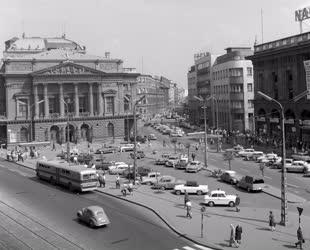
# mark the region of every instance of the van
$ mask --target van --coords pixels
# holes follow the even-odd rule
[[[250,176],[243,176],[240,181],[237,183],[237,187],[247,190],[248,192],[255,191],[262,191],[265,185],[264,182],[264,180],[258,177]]]

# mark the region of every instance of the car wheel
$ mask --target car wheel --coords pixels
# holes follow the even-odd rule
[[[176,192],[176,195],[180,195],[181,193],[180,189],[179,191],[178,189]]]
[[[214,202],[210,201],[209,203],[208,201],[208,206],[211,207],[213,207],[215,205]]]
[[[146,185],[150,186],[151,184],[151,182],[146,182]]]
[[[234,207],[235,205],[236,204],[232,201],[230,201],[228,205],[230,206],[228,207]]]
[[[202,191],[200,190],[198,190],[197,193],[197,195],[202,195]]]
[[[234,183],[233,179],[232,181],[231,179],[230,184],[233,185]]]
[[[90,219],[89,226],[92,228],[96,227],[95,226],[94,222],[91,220]]]
[[[69,192],[70,190],[72,192],[73,191],[73,187],[71,181],[68,185]]]
[[[247,191],[247,192],[251,192],[251,190],[248,186]]]
[[[165,187],[163,185],[160,189],[164,191],[165,189]]]

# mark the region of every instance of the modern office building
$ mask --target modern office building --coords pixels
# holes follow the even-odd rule
[[[61,143],[67,138],[71,141],[84,140],[105,140],[125,136],[125,130],[131,127],[125,127],[125,114],[129,109],[131,113],[130,118],[132,122],[132,111],[126,100],[130,102],[136,99],[136,87],[138,74],[132,69],[123,68],[123,60],[110,58],[110,54],[106,53],[104,57],[91,55],[86,52],[86,48],[73,41],[65,38],[65,36],[53,38],[27,37],[23,36],[22,38],[13,38],[5,42],[5,50],[3,54],[3,63],[1,67],[0,82],[0,112],[1,116],[0,137],[10,145],[22,142],[37,141],[55,141]]]
[[[238,131],[243,132],[253,129],[253,118],[254,108],[253,101],[254,97],[253,74],[253,69],[251,60],[244,58],[253,54],[252,48],[244,47],[231,47],[226,49],[226,54],[217,57],[213,65],[212,70],[211,93],[217,100],[218,108],[218,123],[219,128],[231,131]],[[212,104],[213,123],[216,127],[216,106]]]
[[[279,106],[272,102],[268,101],[257,95],[257,91],[261,91],[281,103],[284,109],[285,121],[286,142],[290,146],[295,146],[298,142],[302,142],[308,146],[310,142],[310,96],[302,98],[294,103],[294,98],[306,90],[310,83],[306,75],[309,74],[309,69],[306,73],[304,63],[310,60],[310,32],[308,32],[257,45],[254,46],[254,54],[248,58],[252,60],[254,68],[255,104],[254,105],[256,121],[256,132],[260,135],[268,137],[270,140],[281,138],[280,119],[280,111]]]

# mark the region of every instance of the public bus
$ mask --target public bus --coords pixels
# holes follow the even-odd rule
[[[49,181],[52,185],[61,185],[67,187],[71,191],[76,191],[83,192],[96,190],[97,188],[98,179],[96,169],[85,168],[84,166],[80,165],[70,165],[64,161],[37,161],[36,168],[36,174],[38,178]]]

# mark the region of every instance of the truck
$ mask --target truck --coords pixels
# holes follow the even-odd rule
[[[210,194],[205,195],[204,198],[203,204],[205,204],[211,207],[215,205],[227,205],[231,207],[235,206],[236,195],[228,195],[224,192],[226,191],[218,190],[213,190],[215,191],[211,191]]]
[[[208,193],[208,185],[200,185],[195,181],[187,181],[185,184],[177,185],[174,187],[174,191],[176,195],[184,194],[186,192],[189,194],[195,194],[200,195]]]

